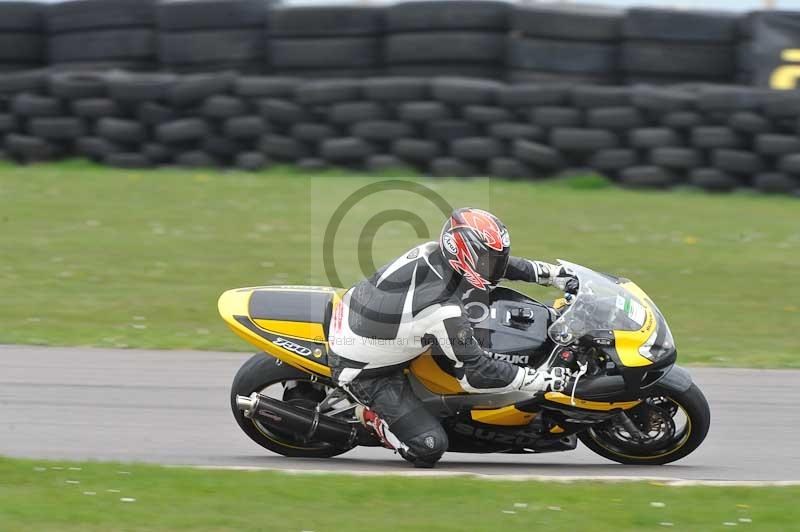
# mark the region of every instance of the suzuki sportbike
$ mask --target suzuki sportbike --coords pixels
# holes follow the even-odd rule
[[[467,394],[452,373],[449,359],[426,352],[414,359],[405,371],[414,392],[439,419],[449,436],[449,452],[480,453],[538,453],[574,450],[579,440],[595,453],[622,464],[664,464],[684,458],[702,443],[711,424],[708,402],[687,371],[676,364],[677,351],[667,321],[651,299],[633,282],[560,260],[578,279],[577,293],[548,306],[512,289],[498,287],[488,292],[472,290],[463,299],[476,337],[488,356],[535,368],[567,367],[573,376],[564,392]],[[227,290],[219,300],[219,312],[233,331],[260,350],[239,369],[231,388],[231,406],[238,425],[252,440],[270,451],[289,457],[334,457],[359,446],[377,446],[380,442],[360,425],[353,412],[358,400],[331,379],[327,335],[331,317],[345,290],[330,287],[268,286]]]

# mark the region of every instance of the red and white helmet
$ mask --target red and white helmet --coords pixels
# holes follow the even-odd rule
[[[506,226],[496,217],[490,213],[479,209],[469,208],[462,208],[454,211],[444,225],[440,236],[439,245],[446,263],[478,289],[485,290],[490,286],[496,284],[503,277],[508,263],[510,251],[510,237]]]

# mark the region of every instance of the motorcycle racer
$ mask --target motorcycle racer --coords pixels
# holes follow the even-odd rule
[[[563,390],[570,376],[565,369],[559,367],[544,371],[521,367],[486,355],[476,340],[462,299],[469,290],[489,291],[502,279],[531,282],[564,290],[573,288],[574,279],[565,268],[549,263],[510,256],[510,236],[507,228],[497,217],[480,209],[462,208],[454,211],[444,225],[438,242],[428,242],[415,247],[348,290],[334,310],[329,335],[333,377],[368,408],[359,406],[356,412],[361,422],[379,437],[384,446],[395,450],[417,467],[432,467],[448,448],[447,435],[439,422],[414,394],[403,370],[409,362],[431,348],[432,355],[447,358],[462,388],[469,393],[494,393],[518,390],[532,393]]]

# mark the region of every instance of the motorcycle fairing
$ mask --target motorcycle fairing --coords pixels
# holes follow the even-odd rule
[[[606,402],[585,400],[578,398],[574,398],[574,406],[577,408],[587,410],[608,411],[618,409],[626,410],[634,407],[641,403],[641,400],[626,401],[618,402]],[[573,397],[560,392],[547,392],[544,396],[547,401],[572,406]]]
[[[442,395],[459,394],[466,393],[456,378],[439,366],[434,356],[431,355],[431,349],[414,359],[409,366],[409,371],[424,385],[426,389],[433,393]]]
[[[643,304],[645,311],[645,318],[641,329],[634,331],[624,331],[616,330],[612,331],[614,336],[614,347],[618,358],[621,364],[626,367],[640,367],[653,365],[652,361],[640,354],[639,349],[646,343],[658,324],[656,317],[646,293],[633,282],[628,282],[620,284],[639,299]]]
[[[508,406],[494,409],[474,409],[470,411],[470,416],[473,421],[485,424],[504,426],[521,426],[528,425],[537,414],[534,412],[527,412],[517,409],[515,405]]]
[[[327,340],[327,329],[330,319],[332,306],[341,298],[341,291],[328,287],[263,286],[231,290],[223,293],[218,302],[219,311],[225,322],[237,335],[271,355],[288,364],[309,373],[328,377],[332,374],[327,362],[329,348]]]

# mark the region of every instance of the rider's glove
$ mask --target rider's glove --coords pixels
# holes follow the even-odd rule
[[[573,272],[564,266],[560,265],[551,264],[539,261],[534,261],[534,264],[537,269],[537,280],[539,284],[555,286],[563,292],[574,295],[578,293],[578,281]]]
[[[557,288],[566,294],[576,295],[578,292],[578,278],[568,269],[562,266],[557,266],[558,269],[553,277],[552,284]]]
[[[579,283],[577,277],[569,276],[565,278],[556,278],[559,282],[563,279],[563,287],[559,286],[563,291],[566,294],[573,296],[577,295],[579,287]]]
[[[570,378],[570,372],[567,368],[561,367],[553,367],[547,370],[536,370],[532,368],[523,368],[524,374],[519,390],[534,393],[551,391],[560,392],[564,391]]]

